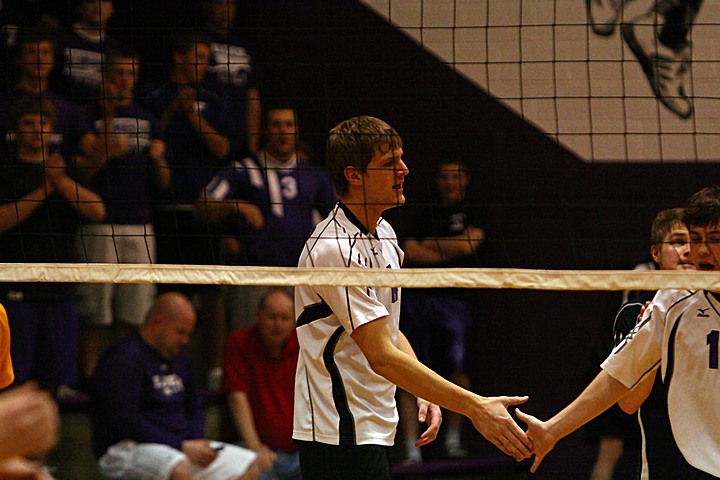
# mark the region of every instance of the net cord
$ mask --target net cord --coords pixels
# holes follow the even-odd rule
[[[396,270],[378,269],[264,267],[235,266],[75,263],[42,264],[38,263],[0,263],[0,282],[135,283],[188,284],[263,286],[361,286],[419,288],[470,288],[591,291],[600,290],[655,290],[668,288],[679,289],[720,291],[720,275],[716,272],[680,271],[584,270],[556,270],[489,268],[461,269],[435,269],[409,268]]]

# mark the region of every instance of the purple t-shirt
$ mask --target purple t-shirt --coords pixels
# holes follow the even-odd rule
[[[183,112],[175,112],[169,118],[165,133],[168,152],[168,159],[172,172],[172,187],[162,196],[166,203],[177,205],[191,205],[195,203],[201,190],[220,169],[229,163],[213,155]],[[219,96],[201,87],[197,89],[197,100],[200,111],[210,125],[223,135],[228,135],[230,122],[227,108]],[[160,118],[177,96],[178,85],[170,83],[152,92],[144,100],[144,105]]]
[[[257,56],[251,43],[231,34],[227,36],[212,35],[211,52],[211,67],[203,83],[204,87],[219,96],[227,106],[228,111],[232,112],[230,131],[230,140],[235,151],[244,152],[246,147],[247,137],[247,95],[249,89],[259,89],[260,81],[260,75],[257,63]]]
[[[112,125],[112,132],[128,135],[129,151],[125,156],[110,159],[102,169],[91,178],[93,190],[101,196],[106,204],[106,223],[135,225],[151,223],[151,174],[152,162],[148,154],[148,149],[152,140],[161,139],[160,127],[154,115],[134,104],[117,108]],[[88,109],[88,117],[95,132],[99,135],[104,135],[102,116],[99,104]]]
[[[102,70],[103,54],[112,48],[117,47],[117,42],[112,36],[106,36],[102,41],[96,42],[90,41],[81,37],[71,29],[58,36],[58,43],[61,65],[54,70],[53,81],[55,89],[63,93],[66,97],[79,104],[86,105],[97,100],[102,82]]]
[[[180,450],[183,440],[204,438],[204,416],[188,352],[183,351],[171,360],[164,359],[144,341],[137,332],[107,350],[101,359],[94,375],[92,419],[93,423],[93,445],[96,456],[101,456],[110,446],[126,438],[141,443],[161,443]]]

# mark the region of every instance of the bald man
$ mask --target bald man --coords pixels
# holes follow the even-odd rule
[[[255,462],[256,455],[251,451],[204,438],[204,414],[192,368],[186,349],[196,322],[196,313],[190,301],[179,293],[169,292],[159,296],[138,332],[131,335],[108,350],[101,360],[95,375],[93,389],[93,445],[102,477],[108,479],[150,480],[155,479],[184,480],[193,479],[222,480],[249,480],[257,478],[259,472]]]

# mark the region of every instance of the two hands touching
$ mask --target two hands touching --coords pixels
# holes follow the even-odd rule
[[[514,420],[508,411],[508,407],[518,405],[526,402],[529,397],[483,397],[483,403],[476,414],[471,417],[474,426],[484,437],[506,454],[514,458],[518,461],[523,461],[534,455],[535,459],[531,467],[531,472],[536,472],[544,457],[551,451],[558,440],[553,437],[547,424],[530,415],[516,409],[517,417],[528,425],[528,429],[524,432]],[[441,408],[418,397],[418,422],[427,424],[427,429],[421,434],[414,446],[420,447],[436,440],[442,420]]]

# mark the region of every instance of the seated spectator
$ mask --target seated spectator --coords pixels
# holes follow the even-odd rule
[[[261,475],[261,480],[300,480],[301,475],[297,445],[292,441],[294,385],[299,348],[296,332],[293,299],[286,291],[278,288],[269,291],[261,300],[255,319],[255,324],[236,331],[230,335],[226,344],[224,363],[224,385],[228,395],[228,404],[241,440],[258,455],[261,465],[270,469]]]
[[[105,218],[105,206],[100,196],[87,187],[88,182],[71,163],[67,165],[62,155],[50,151],[56,113],[50,101],[27,96],[14,107],[11,131],[13,154],[1,167],[0,184],[0,263],[46,263],[75,261],[75,235],[81,221],[99,222]],[[0,296],[9,316],[12,339],[12,355],[17,385],[33,379],[42,387],[52,391],[62,385],[75,385],[77,378],[77,367],[79,318],[75,296],[75,285],[71,283],[28,282],[24,283],[3,283],[0,288]]]
[[[195,310],[187,298],[178,293],[169,292],[159,296],[139,331],[114,346],[103,355],[94,377],[92,418],[94,451],[99,460],[98,465],[102,478],[143,480],[170,479],[174,480],[197,479],[225,480],[238,479],[247,480],[257,478],[256,453],[238,447],[206,439],[204,433],[204,413],[188,353],[185,349],[196,322]]]

